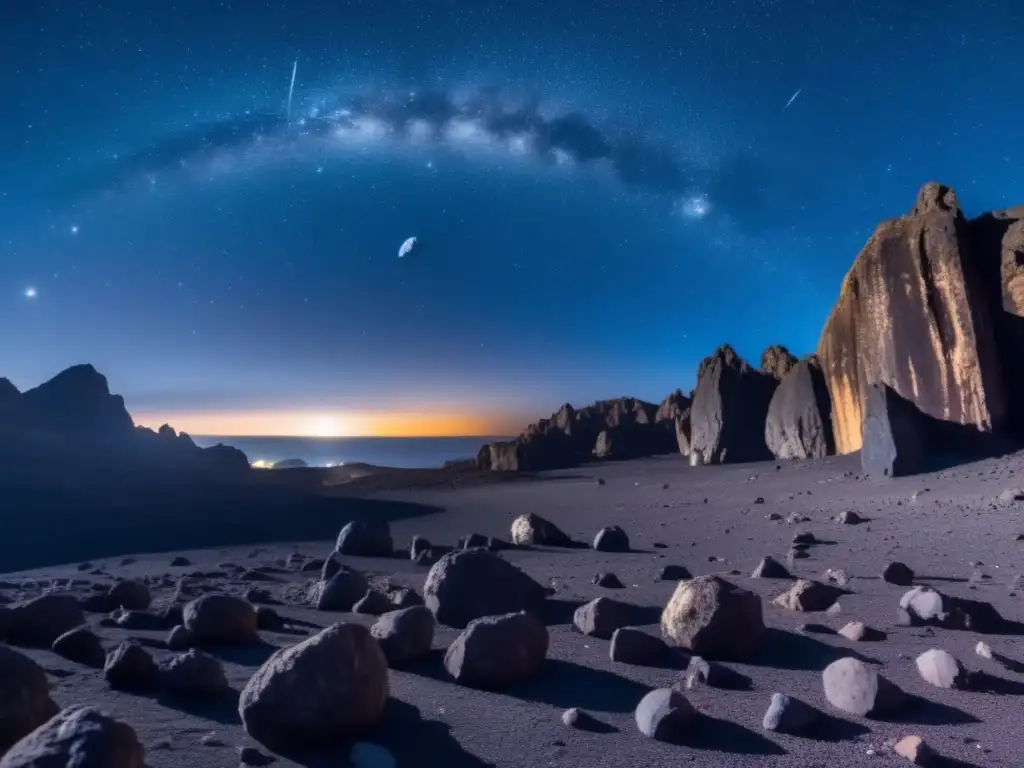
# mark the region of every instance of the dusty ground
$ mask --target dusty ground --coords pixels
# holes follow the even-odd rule
[[[1021,766],[1024,676],[974,655],[975,633],[894,626],[900,589],[877,578],[886,560],[899,559],[913,568],[922,582],[956,595],[991,601],[1007,619],[1024,620],[1024,596],[1010,595],[1009,584],[1024,568],[1022,504],[997,504],[1000,492],[1024,484],[1024,455],[1015,455],[916,478],[881,481],[860,480],[856,458],[691,469],[676,457],[595,466],[529,481],[466,487],[363,492],[375,500],[365,509],[388,510],[397,548],[417,533],[445,545],[470,532],[507,537],[511,519],[526,511],[546,516],[574,537],[588,542],[603,525],[622,525],[636,552],[610,555],[585,549],[513,551],[506,556],[540,581],[556,587],[558,604],[567,609],[601,594],[656,608],[663,606],[675,584],[655,580],[664,564],[682,564],[695,574],[740,572],[727,578],[764,595],[766,621],[774,630],[756,663],[728,665],[750,679],[749,690],[693,692],[689,698],[707,718],[691,746],[671,746],[644,740],[633,725],[632,710],[648,688],[672,684],[679,669],[648,669],[609,662],[608,643],[575,633],[568,609],[552,619],[549,661],[541,677],[501,695],[470,690],[447,682],[438,656],[408,672],[392,672],[393,706],[387,724],[365,739],[389,747],[400,766],[470,766],[594,768],[628,766],[875,766],[898,760],[885,752],[884,743],[911,732],[922,736],[950,760],[978,766]],[[103,575],[90,575],[73,564],[3,575],[8,598],[37,594],[50,580],[72,578],[108,582],[116,576],[169,576],[168,585],[155,590],[158,605],[171,599],[173,580],[195,571],[215,571],[218,564],[271,565],[295,551],[323,558],[332,548],[334,533],[359,505],[349,502],[335,516],[319,510],[315,526],[285,508],[272,520],[236,526],[238,546],[199,550],[177,549],[93,560]],[[179,705],[110,691],[99,673],[42,651],[28,651],[50,671],[59,704],[95,703],[133,725],[148,748],[151,766],[236,766],[236,747],[249,744],[232,702],[184,712]],[[786,692],[828,712],[819,673],[831,660],[855,653],[867,658],[921,702],[887,722],[845,717],[833,722],[815,739],[764,733],[760,722],[773,692]],[[853,578],[840,615],[791,613],[766,602],[788,583],[747,577],[764,554],[783,558],[796,530],[810,530],[822,541],[792,568],[799,577],[820,578],[826,568],[844,568]],[[983,669],[1008,681],[1004,695],[938,690],[919,679],[912,659],[931,646],[950,650],[973,669]],[[348,558],[354,567],[421,590],[427,569],[407,561]],[[838,627],[856,618],[888,633],[885,641],[855,644],[838,637],[797,631],[806,622]],[[238,688],[274,647],[223,655],[232,683]],[[201,519],[186,515],[187,531],[176,518],[159,520],[171,545],[205,541]],[[569,730],[559,716],[572,705],[589,711],[614,729],[602,734]],[[371,619],[283,605],[280,613],[321,627],[339,619],[367,622]],[[998,652],[1024,663],[1021,637],[991,636],[984,638]],[[284,597],[308,574],[272,574],[273,581],[256,584]],[[601,589],[590,582],[598,571],[614,571],[626,586],[620,590]],[[98,632],[112,643],[128,635],[158,642],[162,634],[100,628]],[[843,527],[829,518],[848,508],[868,519],[861,525]],[[204,582],[238,593],[254,585],[222,576]],[[805,513],[812,522],[796,525],[767,520],[769,514]],[[297,635],[263,633],[270,647],[296,642]],[[122,536],[118,556],[143,549]],[[967,581],[977,565],[990,578],[975,584]],[[441,630],[435,646],[442,650],[455,634]],[[169,567],[174,555],[187,556],[190,567]],[[346,765],[340,754],[311,764]],[[212,731],[221,747],[199,743]],[[314,528],[322,539],[298,542]],[[279,532],[279,541],[267,543],[271,526]],[[354,489],[334,488],[329,493],[350,496]],[[99,516],[92,528],[113,524]]]

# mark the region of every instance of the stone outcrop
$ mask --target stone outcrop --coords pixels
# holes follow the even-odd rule
[[[831,396],[836,448],[841,454],[861,449],[864,410],[872,384],[884,384],[929,417],[989,433],[1003,426],[1007,416],[1007,394],[997,347],[983,255],[977,258],[970,230],[951,189],[930,182],[922,188],[911,214],[880,223],[842,282],[839,298],[827,321],[819,341],[818,354]]]
[[[826,382],[817,357],[813,355],[794,364],[782,378],[770,401],[765,427],[765,440],[773,455],[778,459],[802,459],[821,458],[834,453],[835,449],[831,416],[831,402]]]
[[[34,466],[51,467],[58,463],[66,466],[181,471],[245,472],[249,469],[248,460],[240,450],[221,445],[205,449],[197,447],[188,435],[165,425],[156,431],[135,425],[122,397],[110,392],[107,379],[91,365],[75,365],[35,388],[20,393],[8,380],[0,390],[0,459],[6,467],[22,469]]]
[[[761,371],[780,381],[797,365],[798,359],[783,345],[771,345],[765,349],[761,356],[760,365]]]
[[[659,406],[633,398],[598,401],[580,410],[566,403],[549,418],[533,423],[514,440],[489,443],[477,454],[478,468],[489,471],[535,471],[573,467],[594,459],[627,459],[675,452],[677,448],[674,432],[674,414],[687,400],[681,393],[673,393]]]
[[[751,367],[728,344],[701,362],[698,373],[698,381],[691,408],[690,464],[710,464],[764,460],[772,457],[765,441],[765,427],[769,406],[777,384],[773,377]]]

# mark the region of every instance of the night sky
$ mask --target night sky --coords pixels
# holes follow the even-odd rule
[[[1024,5],[1019,1],[832,0],[638,1],[558,0],[236,0],[16,0],[5,4],[0,34],[0,372],[24,390],[77,362],[93,362],[142,423],[170,423],[198,434],[509,434],[568,400],[578,405],[623,394],[659,401],[674,388],[692,388],[698,360],[726,341],[755,364],[765,345],[782,342],[798,355],[813,351],[841,279],[878,220],[909,211],[920,184],[933,179],[955,187],[968,215],[1024,202],[1024,88]],[[410,236],[418,242],[403,259],[398,248]],[[295,60],[297,73],[289,115],[288,91]]]

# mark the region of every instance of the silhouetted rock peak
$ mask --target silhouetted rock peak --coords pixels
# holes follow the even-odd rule
[[[910,216],[918,216],[933,212],[953,213],[960,216],[961,211],[956,193],[949,187],[935,182],[928,182],[920,189],[914,206],[911,211]]]
[[[681,390],[677,389],[666,397],[659,406],[655,416],[655,422],[672,421],[683,416],[683,414],[691,407],[691,398],[684,394]]]
[[[20,391],[17,388],[9,379],[0,377],[0,405],[17,400],[21,395]]]
[[[22,399],[27,418],[34,426],[54,429],[63,432],[81,432],[101,436],[132,433],[134,423],[120,395],[111,395],[106,377],[99,373],[91,364],[71,366],[42,384],[25,392]]]
[[[781,381],[784,376],[797,364],[798,360],[784,345],[771,345],[765,349],[761,356],[760,366],[761,371],[770,375],[777,380]]]
[[[708,367],[712,365],[715,361],[720,361],[726,367],[733,368],[740,372],[744,372],[751,366],[739,355],[730,344],[724,344],[718,348],[710,355],[704,358],[698,366],[697,377],[698,382]],[[696,394],[696,387],[694,390],[694,397]]]

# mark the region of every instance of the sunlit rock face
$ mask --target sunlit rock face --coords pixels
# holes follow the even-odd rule
[[[880,223],[841,284],[840,297],[826,323],[819,342],[818,354],[831,397],[836,450],[844,454],[861,449],[864,406],[871,385],[885,384],[930,417],[990,432],[1000,429],[1006,420],[1007,400],[983,269],[973,259],[970,232],[953,190],[931,182],[922,188],[910,215]]]

